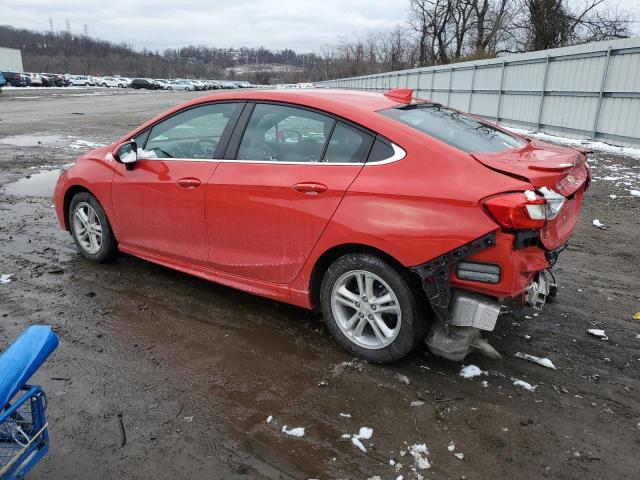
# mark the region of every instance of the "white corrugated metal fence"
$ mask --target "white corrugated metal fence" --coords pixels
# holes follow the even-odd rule
[[[425,98],[496,121],[505,125],[569,137],[599,140],[616,145],[640,147],[640,38],[598,42],[577,46],[513,55],[494,59],[415,69],[322,82],[326,85],[338,88],[384,91],[393,88],[413,88],[415,97]]]

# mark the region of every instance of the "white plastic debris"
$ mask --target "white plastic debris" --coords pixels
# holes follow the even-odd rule
[[[266,420],[267,423],[271,423],[273,420],[273,416],[271,415],[270,414]]]
[[[357,434],[344,434],[340,437],[346,439],[351,439],[352,444],[359,448],[362,452],[367,453],[366,447],[364,445],[361,440],[367,440],[372,438],[373,432],[373,428],[362,426]]]
[[[347,413],[339,413],[339,416],[345,418],[351,418],[351,414]]]
[[[613,194],[612,195],[611,193],[610,198],[615,200],[616,198],[617,200],[617,195]]]
[[[603,329],[588,329],[587,332],[588,333],[593,336],[600,338],[603,340],[608,340],[608,337]]]
[[[592,222],[593,226],[597,227],[597,228],[605,230],[605,229],[609,228],[609,225],[604,224],[598,219],[594,219]]]
[[[452,441],[448,444],[447,449],[452,452],[455,450],[455,445],[453,441]]]
[[[410,404],[411,407],[419,407],[423,405],[424,405],[425,402],[420,400],[414,400],[416,401],[412,401]]]
[[[304,436],[305,434],[305,427],[298,427],[290,429],[289,430],[287,425],[282,426],[282,433],[284,433],[291,436],[300,438]]]
[[[0,284],[7,284],[11,282],[11,277],[13,277],[13,274],[1,274],[0,277]]]
[[[192,422],[194,417],[192,416],[187,416],[182,419],[186,422],[190,423]]]
[[[556,368],[551,360],[547,358],[542,358],[521,352],[517,352],[514,357],[526,360],[540,365],[550,369],[556,369]]]
[[[480,385],[481,385],[482,388],[488,388],[488,381],[484,380],[485,381],[482,381]]]
[[[454,453],[454,457],[455,455],[459,460],[463,460],[464,456],[465,455],[461,452],[456,452],[458,453]]]
[[[537,387],[537,385],[534,386],[527,382],[514,378],[510,379],[512,380],[514,386],[519,387],[530,392],[534,392]]]
[[[460,371],[459,375],[466,379],[468,379],[476,377],[482,375],[484,372],[478,367],[474,365],[469,365],[465,367]]]
[[[415,463],[416,467],[422,470],[429,469],[431,465],[430,464],[427,458],[427,456],[429,453],[428,449],[424,443],[422,444],[416,444],[409,447],[409,452],[413,458]]]

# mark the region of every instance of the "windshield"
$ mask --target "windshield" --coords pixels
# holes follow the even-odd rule
[[[437,103],[426,103],[382,110],[380,113],[463,151],[468,153],[477,152],[497,152],[526,145],[526,141],[497,129],[490,125],[480,122],[472,117],[457,111],[449,109]]]

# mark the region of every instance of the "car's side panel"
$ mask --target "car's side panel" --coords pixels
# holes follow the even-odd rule
[[[362,165],[302,164],[222,162],[211,179],[206,195],[206,219],[211,245],[209,264],[214,269],[249,278],[276,283],[287,283],[294,279],[341,200],[348,186],[362,169]],[[295,191],[294,186],[310,182],[325,186],[326,191],[319,193]]]

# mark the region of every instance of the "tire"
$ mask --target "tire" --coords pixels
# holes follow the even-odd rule
[[[339,344],[354,355],[369,361],[379,363],[387,363],[401,359],[411,352],[426,336],[429,323],[426,300],[407,272],[401,271],[383,259],[371,254],[348,254],[339,258],[327,269],[322,282],[320,296],[321,309],[328,328]],[[363,285],[367,283],[366,278],[372,279],[370,293],[374,294],[374,301],[364,295],[359,295],[358,276],[360,276]],[[345,296],[337,294],[345,287],[351,295]],[[381,320],[386,328],[386,334],[379,326]],[[359,324],[364,324],[364,328],[358,333]],[[337,298],[347,300],[348,306]],[[381,301],[383,297],[388,298],[386,302]],[[386,309],[382,315],[378,310]]]
[[[87,192],[80,192],[73,197],[70,203],[68,215],[70,231],[80,254],[89,260],[96,263],[104,263],[113,259],[118,253],[117,242],[103,208],[94,196]],[[76,215],[77,211],[82,211],[95,230],[95,222],[97,222],[101,232],[101,239],[99,243],[95,240],[95,236],[88,234],[83,237],[82,232],[84,226],[86,231],[87,222],[79,218],[84,215]],[[92,209],[94,215],[90,214]]]
[[[91,85],[89,83],[85,83],[85,87],[89,87]]]

